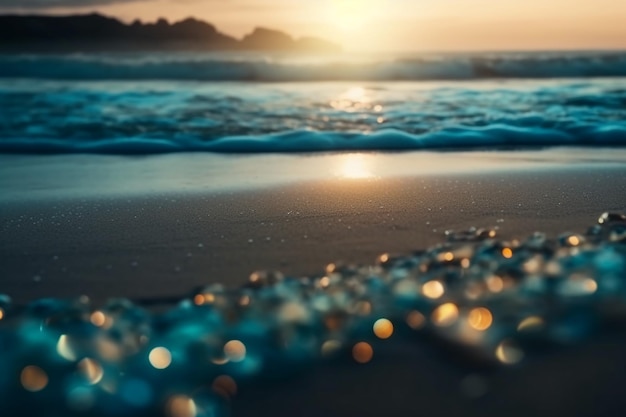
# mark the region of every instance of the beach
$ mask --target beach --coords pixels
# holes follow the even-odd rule
[[[281,165],[272,167],[274,156],[196,156],[192,164],[188,155],[138,158],[99,157],[110,163],[84,165],[82,156],[43,157],[5,157],[1,175],[6,196],[1,209],[2,238],[0,248],[4,277],[2,291],[22,303],[45,297],[76,297],[84,294],[99,302],[114,297],[170,303],[198,286],[219,283],[234,289],[245,283],[252,271],[277,269],[290,276],[316,275],[330,262],[372,264],[381,253],[405,254],[445,242],[445,230],[463,230],[473,227],[497,227],[500,239],[523,238],[538,230],[553,236],[566,232],[584,233],[603,211],[622,211],[626,202],[626,171],[620,161],[623,150],[570,150],[558,149],[533,152],[362,154],[281,157]],[[214,183],[213,172],[189,174],[185,171],[212,164],[216,158],[229,165],[226,184]]]
[[[623,211],[626,201],[626,172],[623,150],[552,149],[527,151],[377,154],[324,154],[316,156],[281,156],[281,165],[273,164],[275,156],[172,155],[135,158],[107,157],[84,164],[85,156],[4,156],[1,179],[7,197],[2,201],[0,255],[3,273],[1,293],[9,294],[17,305],[25,305],[39,298],[72,298],[87,294],[96,309],[112,298],[127,298],[149,310],[166,311],[191,295],[194,288],[219,283],[232,291],[249,282],[250,273],[259,270],[279,270],[291,277],[320,275],[329,262],[372,265],[380,254],[407,254],[446,242],[445,230],[463,231],[471,227],[496,228],[498,239],[513,240],[540,230],[553,238],[567,231],[584,234],[603,211]],[[368,364],[357,364],[345,353],[331,360],[300,365],[283,378],[267,370],[258,378],[241,381],[230,403],[233,416],[338,416],[473,415],[553,416],[614,415],[626,407],[619,387],[625,382],[622,374],[624,337],[618,325],[583,343],[554,347],[527,359],[522,366],[485,366],[464,349],[439,338],[417,333],[372,343],[375,357]],[[221,167],[230,182],[214,184],[210,173],[197,172],[199,166]],[[388,160],[397,161],[390,172]]]

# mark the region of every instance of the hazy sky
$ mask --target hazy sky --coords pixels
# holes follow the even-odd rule
[[[192,16],[212,22],[223,32],[238,36],[250,32],[255,25],[281,29],[297,36],[309,35],[320,36],[341,43],[347,50],[451,50],[626,49],[626,0],[0,0],[0,11],[68,13],[97,11],[130,21],[135,18],[154,20],[161,16],[173,21]]]

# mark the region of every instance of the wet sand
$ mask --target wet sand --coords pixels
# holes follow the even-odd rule
[[[386,252],[402,254],[443,242],[446,229],[462,230],[471,227],[498,227],[500,236],[506,238],[524,237],[536,230],[554,235],[565,231],[584,232],[603,211],[622,211],[626,205],[626,168],[595,166],[535,169],[531,171],[477,173],[349,180],[317,180],[265,188],[254,191],[211,191],[99,198],[4,202],[0,211],[0,261],[3,277],[0,291],[23,303],[41,297],[70,297],[85,294],[98,301],[113,297],[128,297],[134,299],[155,299],[182,296],[196,286],[219,282],[229,287],[239,287],[255,269],[278,270],[296,276],[320,272],[328,262],[372,263],[377,255]]]

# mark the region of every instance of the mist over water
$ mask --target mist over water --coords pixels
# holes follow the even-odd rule
[[[626,53],[592,53],[480,54],[435,55],[365,58],[268,57],[256,54],[109,54],[50,56],[0,56],[0,152],[41,153],[85,152],[131,154],[190,151],[235,152],[293,152],[347,150],[392,150],[470,148],[516,148],[563,145],[584,146],[624,146],[626,140]]]

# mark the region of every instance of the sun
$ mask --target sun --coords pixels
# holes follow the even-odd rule
[[[329,0],[329,18],[332,23],[339,28],[345,31],[353,31],[363,28],[381,9],[382,0]]]

